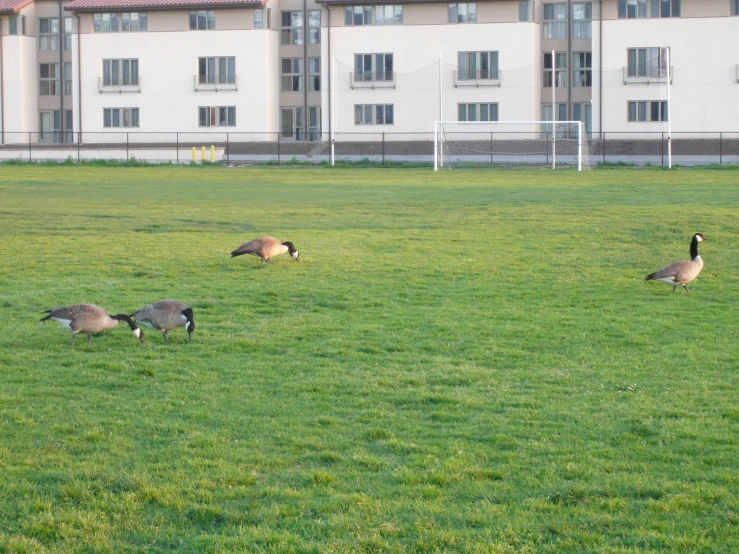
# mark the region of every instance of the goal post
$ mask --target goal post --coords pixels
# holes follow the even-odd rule
[[[561,168],[576,168],[580,171],[591,168],[589,146],[583,122],[577,121],[435,121],[434,126],[434,170],[445,167],[452,169],[469,168],[487,169],[496,168],[532,168],[536,167]]]

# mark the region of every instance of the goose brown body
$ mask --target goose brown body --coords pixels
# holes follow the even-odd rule
[[[181,302],[169,299],[152,303],[132,313],[131,317],[135,319],[137,323],[160,330],[167,341],[168,339],[168,331],[182,327],[186,327],[190,339],[195,328],[192,309]]]
[[[82,333],[88,335],[88,343],[91,343],[91,335],[110,329],[118,325],[119,321],[126,321],[129,325],[137,338],[142,342],[144,341],[144,334],[127,314],[119,314],[111,316],[105,309],[93,304],[78,304],[67,306],[59,307],[43,312],[50,314],[40,321],[51,319],[72,331],[72,339],[71,343],[73,346],[77,334]]]
[[[703,261],[698,252],[698,243],[707,239],[700,233],[696,233],[693,237],[691,243],[691,260],[684,260],[675,262],[649,275],[644,279],[648,281],[652,280],[664,282],[673,285],[673,293],[679,284],[689,291],[687,284],[693,281],[699,275],[703,268]]]
[[[273,237],[263,237],[255,239],[243,244],[231,253],[231,257],[234,257],[247,254],[258,256],[261,258],[261,262],[265,262],[271,263],[271,258],[275,256],[290,252],[290,254],[297,262],[299,259],[299,253],[291,242],[282,242]]]

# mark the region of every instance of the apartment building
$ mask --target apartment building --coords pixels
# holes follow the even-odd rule
[[[739,30],[739,0],[567,0],[543,2],[532,0],[485,0],[474,2],[395,0],[391,3],[351,0],[0,0],[0,134],[2,143],[32,142],[103,142],[111,132],[145,132],[155,142],[157,133],[219,131],[250,134],[250,140],[326,141],[329,131],[357,135],[385,132],[412,139],[413,133],[429,133],[436,119],[482,121],[581,120],[593,137],[603,132],[663,132],[669,120],[673,130],[698,133],[739,130],[739,42],[732,40]],[[666,107],[669,81],[672,110]]]

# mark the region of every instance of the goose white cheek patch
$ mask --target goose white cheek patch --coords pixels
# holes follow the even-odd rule
[[[141,337],[141,329],[138,328],[134,330],[133,333],[137,339]]]

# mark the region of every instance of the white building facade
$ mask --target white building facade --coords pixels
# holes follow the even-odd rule
[[[254,141],[326,142],[332,132],[355,137],[383,132],[412,141],[415,134],[431,133],[434,120],[522,121],[558,119],[583,121],[592,138],[607,133],[663,133],[668,122],[676,133],[739,132],[739,21],[739,0],[624,0],[537,2],[533,0],[488,0],[465,3],[428,0],[398,0],[393,4],[343,0],[0,0],[0,144],[105,142],[107,136],[122,132],[148,134],[148,142],[171,141],[171,133],[227,132]],[[666,107],[669,80],[672,110]]]

